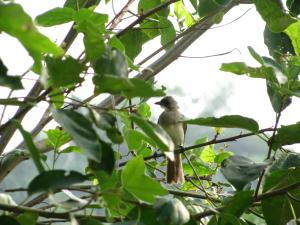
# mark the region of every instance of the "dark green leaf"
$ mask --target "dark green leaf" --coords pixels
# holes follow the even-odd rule
[[[107,48],[104,54],[101,55],[95,62],[93,66],[94,69],[98,76],[99,75],[113,75],[123,77],[127,77],[128,75],[128,67],[127,62],[125,57],[119,50],[115,49],[111,49]]]
[[[156,124],[155,124],[140,117],[133,115],[130,117],[143,132],[156,143],[158,148],[162,151],[173,151],[175,146],[172,140],[165,130]]]
[[[276,88],[273,88],[275,87],[270,84],[272,84],[271,82],[267,82],[267,91],[270,101],[275,112],[279,113],[282,109],[281,104],[283,98],[282,97]]]
[[[155,180],[150,177],[145,175],[145,164],[142,157],[138,156],[129,161],[122,172],[122,176],[121,176],[123,187],[129,192],[135,196],[139,199],[150,203],[154,203],[156,195],[157,196],[162,196],[167,194],[168,192],[161,186],[159,182]]]
[[[228,116],[223,116],[219,118],[211,117],[204,118],[200,118],[183,121],[184,123],[189,124],[207,126],[215,127],[232,128],[240,128],[252,131],[253,132],[257,132],[259,129],[258,123],[254,120],[250,118],[245,117],[238,115],[232,115]]]
[[[84,7],[85,5],[86,7],[86,0],[66,0],[64,4],[64,8],[65,7],[71,8],[77,10]],[[99,2],[98,0],[97,2]]]
[[[82,115],[77,112],[73,111],[63,110],[54,110],[53,113],[54,118],[64,129],[66,131],[70,134],[77,145],[81,148],[88,158],[97,162],[101,163],[101,160],[103,152],[103,148],[102,143],[99,138],[92,126],[91,122]]]
[[[157,220],[161,222],[163,224],[177,225],[181,225],[185,224],[190,220],[190,216],[189,212],[182,202],[179,199],[175,198],[168,199],[164,198],[160,198],[155,204],[154,207],[155,212],[157,216]]]
[[[145,225],[163,225],[157,220],[156,215],[153,209],[154,208],[142,207],[136,207],[132,209],[128,215],[129,218],[135,220],[139,219],[140,222]]]
[[[24,130],[20,122],[16,120],[13,121],[16,127],[18,128],[22,135],[24,139],[26,145],[30,153],[36,167],[39,173],[43,172],[45,170],[43,165],[41,161],[41,158],[39,150],[38,150],[33,141],[32,137],[30,133]]]
[[[23,86],[21,82],[21,77],[17,76],[8,76],[7,73],[7,69],[5,65],[3,63],[1,59],[0,60],[0,86],[4,86],[8,87],[12,89],[23,89]]]
[[[138,6],[138,11],[141,15],[142,14],[158,6],[163,3],[164,3],[164,1],[158,0],[150,0],[152,1],[146,0],[140,0]],[[158,11],[156,14],[159,14],[157,15],[162,16],[167,17],[169,13],[169,7],[165,8],[162,8],[164,9]],[[150,16],[153,18],[155,18],[155,15]]]
[[[59,87],[61,88],[56,88],[52,87],[52,91],[50,92],[48,96],[50,97],[51,102],[53,106],[57,109],[61,108],[64,104],[64,92],[63,88]]]
[[[295,0],[287,0],[286,3],[287,6],[291,14],[296,17],[297,16],[300,14],[300,5],[299,1]]]
[[[120,144],[123,142],[123,138],[120,131],[116,128],[111,128],[107,130],[106,129],[106,133],[108,137],[113,143]]]
[[[286,224],[291,220],[295,218],[300,218],[300,205],[299,201],[294,199],[300,199],[300,189],[295,189],[288,192],[292,198],[287,195],[278,195],[271,198],[266,199],[262,201],[262,209],[263,215],[267,224],[278,225]],[[280,169],[266,174],[263,189],[264,194],[269,191],[274,191],[300,181],[300,168],[297,167],[293,169],[292,168],[288,169]]]
[[[132,60],[134,60],[139,53],[141,52],[143,44],[147,41],[149,40],[149,39],[144,32],[139,29],[132,29],[130,30],[120,37],[120,40],[125,48],[126,55]]]
[[[270,55],[274,57],[275,59],[279,58],[283,55],[289,53],[293,55],[295,54],[295,53],[291,40],[288,35],[283,32],[277,33],[271,32],[267,26],[266,25],[264,32],[264,42],[265,44],[268,48]]]
[[[32,105],[32,103],[24,101],[17,100],[19,99],[17,98],[10,98],[8,99],[0,99],[0,105],[10,105],[21,106]]]
[[[287,126],[283,126],[280,128],[279,128],[277,133],[274,137],[272,147],[274,149],[276,149],[280,147],[285,145],[289,145],[297,143],[300,143],[300,135],[299,137],[300,129],[300,123],[296,123],[296,124],[289,125]]]
[[[199,0],[198,11],[199,16],[201,17],[205,17],[210,15],[218,11],[226,6],[232,0]]]
[[[79,221],[79,224],[82,225],[104,225],[100,222],[99,221],[99,220],[92,218],[87,217],[82,219]]]
[[[50,76],[50,81],[55,87],[66,86],[77,83],[81,81],[80,74],[85,68],[86,67],[77,60],[72,58],[73,57],[61,58],[54,58],[48,57],[45,59],[47,66],[48,72],[49,78]]]
[[[56,25],[63,24],[69,22],[73,20],[74,14],[76,11],[70,8],[61,8],[57,7],[57,8],[52,9],[36,17],[36,21],[39,25],[47,27]]]
[[[55,56],[59,56],[63,55],[64,51],[55,44],[47,37],[38,32],[34,26],[32,20],[29,15],[26,14],[21,6],[17,4],[9,3],[11,4],[0,4],[0,31],[3,31],[17,38],[27,50],[34,60],[35,62],[34,71],[39,73],[41,70],[41,64],[42,54],[46,53],[51,54]]]
[[[24,213],[20,215],[17,217],[17,221],[22,225],[36,225],[36,222],[38,218],[38,214],[33,212],[24,212]]]
[[[95,85],[95,93],[99,94],[100,93],[123,94],[121,93],[126,91],[130,90],[135,88],[134,87],[132,83],[129,79],[125,77],[121,77],[113,75],[107,75],[97,76],[97,75],[93,77],[93,82]]]
[[[100,56],[105,50],[105,46],[104,41],[101,35],[94,35],[96,36],[90,35],[85,35],[84,40],[84,42],[86,54],[89,60],[93,60]]]
[[[0,224],[3,225],[21,225],[19,222],[12,217],[7,216],[3,215],[1,215],[0,218]]]
[[[265,1],[258,0],[254,0],[254,3],[258,12],[259,12],[262,17],[266,22],[270,30],[271,31],[277,33],[284,31],[289,25],[297,21],[296,19],[285,13],[281,1],[277,0],[263,0]]]
[[[75,171],[56,170],[52,170],[50,171],[45,171],[41,173],[33,179],[30,183],[28,187],[28,192],[30,195],[34,193],[42,192],[46,192],[70,187],[70,185],[83,182],[86,181],[86,177],[80,173]]]
[[[159,20],[159,24],[160,28],[159,31],[161,35],[161,45],[164,46],[167,44],[166,49],[167,49],[173,46],[176,35],[176,32],[174,27],[172,23],[167,18],[159,16],[158,18]],[[169,43],[172,42],[172,44]]]
[[[281,153],[281,154],[277,160],[276,158],[276,160],[273,164],[269,169],[268,172],[270,173],[274,171],[280,170],[284,170],[289,169],[295,167],[300,167],[300,155],[296,153]]]

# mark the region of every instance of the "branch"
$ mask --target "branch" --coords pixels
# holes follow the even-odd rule
[[[206,146],[213,144],[236,141],[238,139],[239,139],[251,136],[270,131],[273,131],[273,128],[268,128],[260,130],[256,133],[253,133],[253,132],[230,137],[217,140],[214,139],[207,142],[187,147],[181,149],[181,148],[176,149],[174,152],[180,153],[197,148],[203,147]],[[161,153],[157,154],[157,153],[147,157],[144,157],[144,160],[148,160],[163,157],[165,157],[164,153]],[[125,165],[127,162],[127,161],[119,164],[120,167]]]

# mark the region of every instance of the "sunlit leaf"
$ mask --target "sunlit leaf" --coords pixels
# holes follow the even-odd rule
[[[58,148],[60,147],[67,142],[71,140],[71,139],[70,135],[61,129],[55,128],[57,129],[51,129],[46,132],[48,139],[51,144],[54,148]]]
[[[271,31],[276,33],[277,32],[281,32],[286,29],[289,25],[297,21],[297,20],[284,12],[284,9],[281,2],[277,0],[265,0],[263,1],[259,0],[255,0],[253,1],[255,5],[257,10],[266,22],[270,30]]]
[[[45,192],[52,191],[58,189],[67,188],[71,185],[76,183],[80,183],[86,181],[86,177],[80,173],[75,171],[56,170],[53,170],[49,171],[45,171],[41,173],[33,179],[30,183],[28,187],[28,192],[30,195],[34,193],[41,192]]]
[[[300,22],[296,22],[287,27],[284,32],[288,35],[292,43],[295,52],[299,57],[300,53],[300,42],[299,38],[300,32]]]
[[[162,196],[167,194],[168,192],[161,186],[159,182],[150,177],[145,175],[145,164],[142,158],[143,157],[138,156],[130,160],[126,165],[123,171],[122,172],[122,183],[124,188],[139,199],[145,201],[145,202],[154,203],[156,195],[157,196]]]

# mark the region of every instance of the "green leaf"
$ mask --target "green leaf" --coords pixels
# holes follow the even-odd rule
[[[101,163],[102,159],[103,149],[102,143],[99,138],[97,134],[93,128],[91,122],[82,115],[75,111],[64,110],[60,109],[61,110],[53,110],[53,116],[56,121],[70,134],[77,145],[81,148],[88,158],[97,162]]]
[[[295,0],[287,0],[286,3],[287,6],[291,14],[295,17],[300,14],[300,6],[299,1]]]
[[[166,198],[161,198],[155,203],[154,208],[156,214],[157,220],[161,222],[163,224],[177,225],[181,225],[185,224],[190,220],[190,216],[189,212],[185,206],[179,199],[175,198],[168,199]]]
[[[71,140],[71,139],[70,135],[61,129],[55,128],[57,129],[51,129],[46,132],[48,139],[51,144],[54,148],[58,148],[65,144],[66,143]]]
[[[155,124],[140,117],[134,115],[130,116],[130,117],[143,132],[157,144],[158,148],[162,151],[173,151],[175,147],[173,142],[169,135],[167,134],[165,130],[156,124]]]
[[[213,163],[215,160],[216,154],[213,149],[213,146],[207,146],[201,151],[200,158],[201,160],[206,163]]]
[[[299,38],[300,32],[300,22],[296,22],[287,27],[284,32],[288,35],[291,41],[295,52],[298,57],[300,54],[300,42]]]
[[[80,74],[85,68],[86,67],[77,60],[71,57],[63,58],[56,58],[46,57],[45,61],[46,61],[48,72],[48,74],[50,78],[50,82],[56,87],[67,86],[71,84],[79,83],[81,81]]]
[[[230,72],[234,73],[238,75],[247,74],[248,72],[248,66],[243,62],[235,62],[231,63],[223,63],[221,66],[220,70],[226,72]]]
[[[117,94],[121,94],[126,91],[133,89],[134,87],[132,83],[129,79],[125,77],[121,77],[113,75],[107,75],[97,76],[97,75],[93,77],[93,82],[95,85],[95,93],[99,94],[102,93],[108,93],[116,95]]]
[[[104,225],[100,222],[99,221],[99,220],[92,218],[87,217],[82,219],[81,219],[79,224],[82,225]]]
[[[97,59],[93,65],[93,67],[97,75],[111,75],[123,77],[127,77],[128,75],[128,68],[127,61],[125,57],[119,50],[115,49],[111,49],[107,48],[104,54],[103,54]]]
[[[178,1],[174,3],[174,12],[177,18],[178,23],[179,22],[183,20],[186,27],[190,27],[194,22],[193,18],[185,6],[182,1]],[[194,8],[197,9],[197,3],[195,0],[194,4],[195,2]],[[191,3],[193,4],[192,0]]]
[[[104,41],[101,35],[94,36],[90,35],[85,35],[84,40],[84,42],[86,54],[89,60],[93,60],[95,59],[102,54],[105,50],[105,46]]]
[[[262,209],[263,215],[267,224],[277,225],[286,224],[291,220],[295,218],[300,218],[300,204],[298,200],[294,200],[300,198],[300,189],[295,189],[290,191],[289,190],[289,195],[278,195],[268,199],[262,200]],[[276,191],[276,190],[298,182],[300,181],[300,167],[285,169],[281,169],[267,173],[265,177],[265,180],[263,188],[263,193],[271,191]]]
[[[12,217],[3,215],[0,216],[0,221],[1,225],[21,225],[19,222]]]
[[[84,0],[66,0],[64,4],[64,8],[65,7],[77,10],[84,7],[86,3],[86,1]]]
[[[214,159],[214,162],[218,164],[220,164],[226,159],[232,156],[233,154],[234,153],[227,151],[223,151],[225,152],[221,152],[216,155]]]
[[[256,53],[254,49],[250,46],[248,46],[248,50],[254,59],[262,65],[264,64],[264,60],[263,59],[260,55]]]
[[[139,114],[140,115],[144,118],[149,119],[151,116],[151,110],[150,106],[146,103],[143,103],[139,105],[137,109],[137,110]]]
[[[3,64],[2,60],[0,58],[0,86],[4,86],[9,88],[17,90],[18,89],[23,89],[23,86],[21,82],[21,77],[19,76],[8,76],[7,71],[8,71],[7,67]]]
[[[207,126],[215,127],[230,128],[240,128],[248,130],[253,132],[257,132],[259,129],[258,123],[254,120],[250,118],[245,117],[238,115],[230,115],[228,116],[223,116],[219,118],[211,117],[204,118],[200,118],[188,120],[183,121],[184,123],[189,124]]]
[[[63,24],[69,22],[73,20],[74,14],[76,11],[70,8],[61,8],[57,7],[57,8],[52,9],[36,17],[36,22],[40,25],[46,27]]]
[[[36,225],[36,222],[38,218],[38,214],[34,212],[24,212],[24,213],[18,216],[17,217],[17,221],[22,225]]]
[[[25,130],[23,128],[20,122],[16,120],[13,121],[13,122],[16,127],[18,128],[22,135],[24,139],[26,145],[30,153],[34,163],[39,173],[43,172],[45,170],[43,165],[41,161],[41,156],[39,151],[35,145],[32,138],[31,134]]]
[[[17,4],[9,3],[11,4],[0,4],[0,31],[3,31],[14,37],[16,37],[27,50],[35,62],[34,67],[34,71],[39,73],[42,67],[41,63],[42,55],[45,54],[51,54],[54,56],[60,56],[64,54],[64,51],[55,44],[47,37],[38,32],[34,26],[32,20],[28,14],[26,14],[21,6]]]
[[[142,157],[138,156],[130,160],[126,165],[123,171],[122,172],[121,178],[123,187],[129,192],[139,199],[145,201],[145,202],[154,203],[155,201],[155,197],[158,196],[162,196],[168,194],[167,190],[164,189],[160,184],[160,183],[150,177],[145,175],[145,164]]]
[[[295,55],[295,51],[292,44],[291,40],[287,34],[283,32],[277,33],[271,32],[267,26],[266,25],[264,32],[264,42],[267,47],[268,47],[269,53],[272,56],[276,59],[281,57],[281,56],[286,54],[288,53],[294,55]]]
[[[172,23],[167,18],[159,16],[158,18],[159,20],[159,24],[160,28],[159,31],[161,35],[161,45],[164,46],[167,44],[169,45],[167,45],[166,49],[167,49],[171,48],[174,44],[174,41],[176,36],[176,32],[174,27]],[[170,44],[168,43],[172,42],[172,44]]]
[[[263,0],[265,1],[258,0],[254,0],[254,3],[258,12],[259,12],[262,17],[266,22],[270,30],[271,31],[277,33],[284,31],[289,25],[297,21],[297,20],[284,12],[284,9],[280,1],[276,0],[277,1],[271,0]]]
[[[120,37],[120,40],[125,48],[126,55],[133,61],[139,54],[141,52],[143,44],[147,41],[149,40],[149,39],[144,32],[139,29],[132,29],[128,31],[125,34]]]
[[[64,92],[63,88],[56,88],[52,87],[52,90],[48,95],[50,98],[52,105],[57,109],[61,108],[64,104]]]
[[[124,130],[124,137],[125,139],[129,150],[138,150],[142,147],[144,142],[148,143],[153,146],[156,146],[156,143],[150,138],[143,133],[137,130],[125,129]]]
[[[230,0],[199,0],[198,9],[198,13],[200,17],[205,17],[210,15],[220,10],[230,3],[232,1]]]
[[[70,185],[83,182],[87,180],[85,176],[80,173],[75,171],[56,170],[53,170],[49,171],[45,171],[41,173],[33,179],[30,183],[28,187],[28,193],[29,195],[40,192],[47,192],[70,187]]]
[[[272,144],[272,148],[275,149],[285,145],[289,145],[297,143],[300,143],[300,135],[299,137],[300,129],[300,124],[298,121],[298,123],[286,126],[280,126],[282,127],[278,129],[277,133],[274,137]]]
[[[138,4],[138,10],[139,14],[142,14],[164,3],[164,1],[160,0],[150,0],[152,1],[146,0],[140,0]],[[165,8],[162,9],[155,13],[158,14],[156,15],[167,17],[169,14],[169,7]],[[155,14],[151,16],[151,18],[155,18]]]

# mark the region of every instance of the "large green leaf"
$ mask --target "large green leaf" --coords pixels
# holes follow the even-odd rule
[[[34,193],[52,191],[58,189],[67,188],[71,185],[76,183],[80,183],[86,181],[87,179],[85,176],[80,173],[75,171],[57,170],[52,170],[50,171],[45,171],[40,174],[33,179],[30,183],[28,187],[28,192],[30,195]]]
[[[208,16],[220,10],[230,3],[233,0],[199,0],[198,9],[199,16],[204,17]]]
[[[294,23],[287,27],[284,32],[288,35],[292,42],[292,44],[294,48],[295,53],[299,56],[300,54],[300,42],[299,38],[300,32],[300,21],[299,21],[295,23]]]
[[[50,82],[53,86],[57,87],[66,86],[77,83],[81,81],[80,74],[85,68],[86,67],[77,60],[71,57],[63,58],[58,58],[46,57],[45,61],[46,61],[48,72],[49,78],[50,76]]]
[[[260,162],[262,163],[257,163],[246,157],[237,155],[233,155],[222,162],[221,170],[220,170],[224,176],[237,190],[241,190],[249,183],[254,180],[258,178],[263,170],[272,163],[270,162],[272,161]]]
[[[140,117],[133,115],[130,117],[144,133],[156,143],[158,148],[163,151],[173,151],[175,147],[173,142],[169,135],[167,134],[165,130],[158,125],[144,119]]]
[[[146,0],[140,0],[138,4],[138,11],[141,15],[142,14],[156,7],[165,2],[166,1],[160,0],[150,0],[152,1]],[[157,15],[167,17],[169,13],[169,7],[167,7],[162,9],[155,13],[157,14]],[[155,14],[150,17],[155,18]]]
[[[289,25],[297,21],[296,19],[285,13],[281,1],[277,0],[263,0],[265,1],[258,0],[254,0],[254,3],[258,12],[259,12],[262,17],[266,22],[270,30],[271,31],[277,33],[284,31]]]
[[[18,76],[8,76],[7,71],[8,71],[7,67],[3,64],[2,60],[0,58],[0,86],[4,86],[8,87],[12,89],[23,89],[23,86],[21,82],[21,78]]]
[[[57,8],[52,9],[36,17],[36,22],[40,25],[46,27],[57,25],[69,22],[73,20],[75,11],[73,9],[69,8],[61,8],[57,7]]]
[[[240,128],[252,131],[252,132],[256,132],[259,130],[259,126],[257,122],[251,118],[245,117],[238,115],[231,115],[227,116],[223,116],[219,118],[214,117],[200,118],[192,119],[183,121],[184,123],[189,124],[207,126],[215,127],[232,128]]]
[[[300,204],[298,200],[296,200],[300,198],[300,189],[295,189],[288,192],[289,196],[285,194],[272,197],[262,201],[262,210],[266,223],[272,225],[279,225],[286,224],[291,220],[295,218],[300,218]],[[265,180],[263,188],[263,192],[274,191],[276,190],[300,181],[300,167],[295,168],[274,170],[269,173],[265,176]]]
[[[150,177],[145,175],[145,164],[142,157],[138,156],[129,161],[122,172],[122,177],[121,175],[122,183],[123,187],[129,192],[139,199],[145,201],[145,202],[154,203],[155,201],[155,197],[158,196],[162,196],[168,194],[167,190],[166,190],[161,186],[159,182]]]
[[[157,220],[161,222],[162,224],[181,225],[186,224],[190,219],[190,214],[186,207],[185,206],[179,199],[175,198],[168,199],[166,198],[161,198],[155,203],[154,208],[156,214]]]
[[[125,77],[121,77],[113,75],[109,75],[97,76],[97,75],[93,77],[93,81],[95,85],[95,93],[104,93],[119,94],[124,95],[128,98],[139,97],[144,97],[144,98],[164,96],[165,94],[163,90],[161,89],[154,89],[150,84],[143,80],[136,78],[132,78],[130,79]]]
[[[128,76],[128,67],[127,62],[125,57],[119,50],[115,49],[111,49],[107,48],[106,50],[93,64],[94,71],[99,75],[113,75],[117,76],[126,77]]]
[[[274,57],[274,58],[278,58],[285,54],[289,53],[294,55],[295,53],[291,40],[287,34],[283,32],[277,33],[271,32],[268,27],[269,26],[266,26],[264,32],[264,42],[265,44],[268,48],[270,55]]]
[[[159,31],[161,35],[161,45],[163,46],[167,44],[168,44],[167,49],[173,46],[174,43],[170,44],[172,45],[169,44],[170,42],[175,40],[176,34],[175,28],[174,27],[171,21],[170,22],[167,18],[159,16],[158,18],[159,20],[159,25],[160,27]]]
[[[300,129],[300,123],[296,123],[296,124],[289,125],[287,126],[283,126],[280,128],[279,128],[277,133],[274,137],[272,144],[272,148],[275,149],[285,145],[289,145],[297,143],[300,143],[300,135],[299,137]]]
[[[30,153],[34,163],[36,167],[39,172],[40,173],[44,171],[45,170],[43,165],[41,161],[41,158],[39,150],[38,150],[33,141],[32,136],[30,133],[23,129],[23,128],[20,122],[16,120],[14,120],[14,122],[15,126],[19,129],[24,139],[26,145]]]
[[[151,144],[152,146],[156,146],[156,144],[153,140],[143,133],[137,130],[128,129],[124,129],[123,134],[124,132],[124,137],[125,139],[129,150],[138,150],[142,147],[144,142]]]
[[[12,36],[17,38],[27,50],[35,62],[34,67],[34,71],[39,73],[42,67],[41,62],[42,56],[45,52],[47,54],[51,54],[54,56],[59,56],[63,55],[64,51],[55,44],[47,37],[38,32],[34,25],[30,16],[26,14],[21,6],[17,4],[11,3],[9,4],[0,4],[0,30],[5,32]]]
[[[36,225],[36,222],[38,218],[38,214],[34,212],[25,212],[17,217],[17,221],[22,225]]]
[[[1,215],[0,218],[0,224],[3,225],[21,225],[19,222],[12,217],[4,215]]]
[[[70,134],[77,145],[82,149],[89,159],[93,160],[101,164],[102,159],[103,149],[102,143],[99,138],[92,125],[91,122],[82,115],[77,112],[69,110],[64,110],[53,110],[53,114],[54,118],[64,129],[66,131]]]

